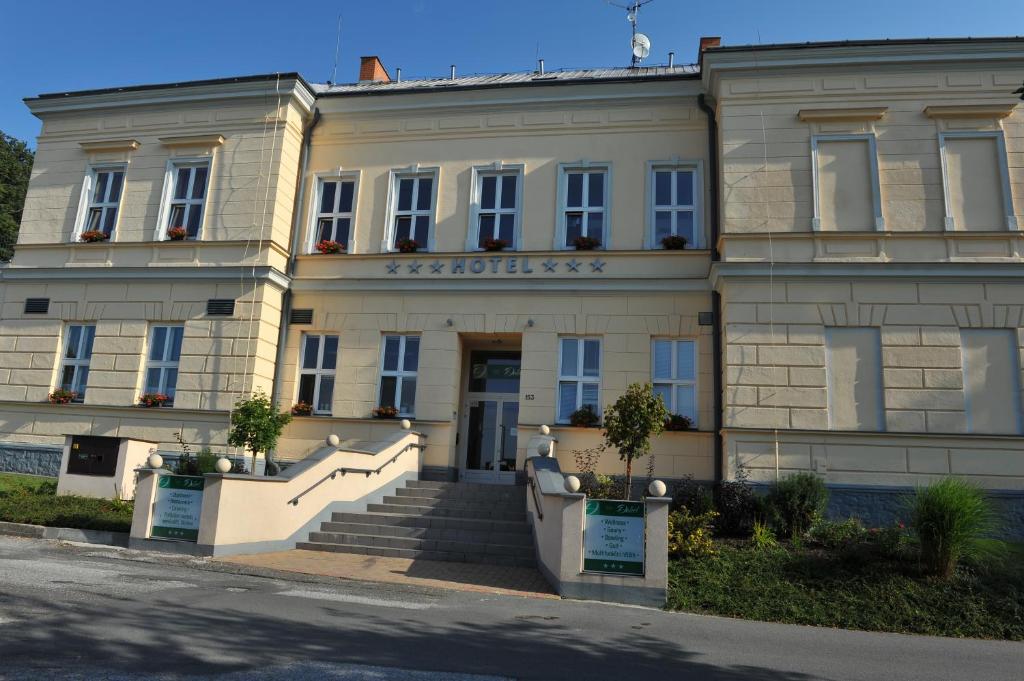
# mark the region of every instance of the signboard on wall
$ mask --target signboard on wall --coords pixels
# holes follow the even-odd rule
[[[645,521],[645,506],[643,501],[626,501],[587,499],[583,538],[583,571],[588,572],[640,576],[644,575]]]
[[[153,522],[150,534],[152,538],[197,542],[205,480],[203,477],[171,475],[161,475],[159,478],[154,507]]]

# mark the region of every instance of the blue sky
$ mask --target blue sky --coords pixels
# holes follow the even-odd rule
[[[599,0],[339,0],[335,2],[286,2],[262,0],[177,0],[173,3],[112,0],[0,0],[4,36],[0,43],[0,131],[33,141],[40,127],[21,102],[21,98],[47,92],[297,70],[312,81],[328,80],[334,57],[337,16],[340,12],[343,24],[337,82],[356,80],[359,55],[378,54],[388,68],[403,67],[403,78],[442,76],[455,63],[460,74],[529,70],[534,67],[538,46],[548,69],[629,64],[629,31],[624,12]],[[725,44],[895,37],[1024,35],[1024,0],[818,0],[655,0],[641,11],[640,29],[652,39],[651,63],[665,63],[668,51],[675,50],[678,62],[694,62],[699,35],[721,35]]]

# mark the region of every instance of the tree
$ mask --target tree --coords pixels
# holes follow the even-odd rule
[[[254,394],[237,402],[231,416],[232,428],[228,438],[228,443],[233,446],[247,448],[252,452],[253,458],[252,474],[255,475],[257,454],[262,452],[267,455],[267,473],[274,474],[277,467],[270,457],[269,452],[275,447],[283,429],[292,419],[290,414],[277,412],[269,398],[262,390],[258,389]]]
[[[656,395],[651,384],[634,383],[629,386],[624,394],[612,405],[606,408],[604,415],[605,440],[608,445],[618,448],[620,459],[626,461],[626,473],[624,498],[628,500],[631,493],[632,463],[635,459],[650,453],[650,436],[659,434],[663,431],[668,412],[660,395]]]
[[[16,241],[34,157],[33,153],[25,142],[0,132],[0,261],[9,260],[13,253],[13,246]]]

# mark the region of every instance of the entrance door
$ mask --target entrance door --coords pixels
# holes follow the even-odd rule
[[[516,475],[517,431],[518,424],[520,352],[471,352],[469,386],[463,406],[463,431],[465,435],[465,456],[460,478],[466,481],[514,484]]]

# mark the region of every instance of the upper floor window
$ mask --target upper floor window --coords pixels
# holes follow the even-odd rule
[[[560,348],[557,417],[558,423],[568,423],[573,412],[587,406],[600,416],[599,395],[601,364],[601,344],[599,339],[587,338],[565,337],[560,339]]]
[[[697,363],[696,341],[689,339],[672,340],[666,339],[655,339],[652,344],[652,380],[655,393],[662,396],[665,406],[670,413],[687,417],[695,427],[697,423],[697,401],[696,397]]]
[[[60,388],[73,393],[72,402],[84,402],[96,329],[95,325],[68,325],[67,334],[60,372]]]
[[[609,177],[610,170],[608,166],[595,166],[579,167],[563,166],[560,170],[561,174],[559,191],[560,203],[557,247],[564,249],[579,248],[580,244],[589,241],[599,247],[606,247],[609,231],[608,209]]]
[[[112,237],[117,222],[125,172],[125,165],[93,167],[85,179],[84,193],[87,198],[84,214],[80,222],[79,235],[88,232],[100,232],[108,239]]]
[[[162,406],[173,406],[184,330],[182,326],[158,325],[151,328],[150,343],[145,369],[143,392],[147,394],[161,394],[168,397]]]
[[[324,242],[335,242],[345,251],[350,251],[353,240],[353,221],[357,180],[354,175],[336,178],[319,178],[315,203],[315,208],[313,234],[310,252],[316,251],[318,245]]]
[[[473,190],[471,218],[473,228],[470,233],[470,242],[466,250],[500,250],[504,248],[514,249],[519,247],[518,238],[520,215],[522,172],[520,168],[506,169],[499,170],[474,170],[475,180]]]
[[[701,241],[699,207],[699,167],[695,164],[652,164],[650,172],[651,200],[649,223],[653,229],[650,246],[654,248],[678,248],[684,246],[692,248],[699,247]]]
[[[191,162],[173,162],[170,168],[171,187],[166,202],[166,215],[162,238],[181,238],[179,228],[184,230],[184,239],[198,239],[203,222],[205,201],[207,193],[210,167],[209,159]],[[170,230],[176,230],[173,236]]]
[[[415,400],[416,394],[420,337],[415,335],[386,335],[383,339],[378,406],[383,407],[396,407],[401,416],[413,417],[415,413]]]
[[[418,171],[416,172],[392,172],[390,193],[390,214],[388,234],[384,246],[384,250],[411,250],[422,249],[427,250],[431,248],[436,199],[436,171]],[[411,241],[415,243],[415,248],[410,248]]]
[[[338,352],[338,335],[320,335],[308,334],[303,336],[302,355],[300,362],[298,397],[299,402],[311,405],[315,414],[331,414]]]

